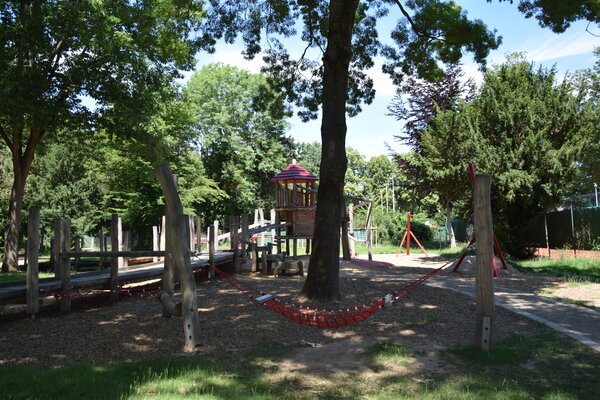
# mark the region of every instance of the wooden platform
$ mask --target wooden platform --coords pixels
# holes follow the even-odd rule
[[[120,287],[124,284],[162,278],[163,270],[163,261],[153,263],[143,264],[126,267],[119,270],[118,276],[118,280]],[[109,270],[106,269],[98,271],[79,273],[71,275],[71,286],[74,288],[108,288],[109,282]],[[19,281],[0,284],[0,303],[7,303],[19,299],[24,298],[26,294],[26,285],[25,281]],[[39,289],[41,294],[44,291],[61,290],[61,282],[60,278],[46,278],[39,280]],[[198,257],[192,258],[192,267],[196,272],[208,268],[208,254],[203,254]],[[215,254],[215,266],[225,265],[233,262],[233,252],[219,252]]]

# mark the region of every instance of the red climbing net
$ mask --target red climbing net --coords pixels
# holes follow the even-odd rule
[[[451,263],[449,262],[420,278],[377,300],[349,307],[329,308],[311,306],[279,299],[269,294],[264,293],[248,284],[212,266],[210,268],[241,292],[248,297],[250,301],[255,301],[267,308],[272,310],[293,321],[305,325],[323,328],[334,328],[346,326],[363,320],[385,306],[389,306],[395,301],[404,296]]]

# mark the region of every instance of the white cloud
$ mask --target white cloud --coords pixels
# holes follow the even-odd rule
[[[547,39],[542,42],[529,40],[520,50],[527,52],[527,58],[535,62],[539,62],[556,59],[564,57],[574,56],[593,52],[593,48],[600,45],[600,39],[583,30],[576,33],[568,35],[559,35],[553,34]]]

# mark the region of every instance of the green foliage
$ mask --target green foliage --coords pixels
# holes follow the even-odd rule
[[[576,158],[586,137],[594,131],[594,120],[582,98],[573,93],[573,81],[568,77],[557,83],[555,70],[538,69],[519,56],[511,56],[506,63],[490,69],[485,75],[482,88],[472,103],[463,103],[458,110],[441,113],[435,119],[435,124],[422,134],[422,153],[408,155],[425,173],[434,188],[454,203],[460,205],[464,216],[471,215],[470,184],[466,168],[467,162],[474,161],[478,172],[492,175],[492,201],[496,234],[511,255],[521,256],[527,244],[525,234],[528,223],[537,213],[557,204],[577,176]]]
[[[402,239],[407,227],[407,216],[406,212],[392,212],[378,206],[374,206],[372,211],[373,225],[378,228],[379,242],[384,243],[394,244],[398,245]],[[418,213],[411,216],[411,230],[421,243],[430,241],[435,238],[435,233],[431,226],[425,224],[425,222],[430,220],[426,214]],[[365,210],[361,210],[355,217],[355,227],[363,226],[366,218]]]
[[[273,186],[270,179],[290,162],[294,149],[293,141],[285,135],[286,124],[284,120],[286,113],[281,97],[270,88],[264,76],[253,74],[235,67],[217,64],[212,64],[204,67],[193,75],[184,90],[181,105],[186,111],[189,117],[187,128],[200,153],[207,177],[215,181],[220,189],[231,199],[227,202],[212,203],[211,218],[223,219],[227,216],[249,211],[258,207],[269,208],[273,201]]]

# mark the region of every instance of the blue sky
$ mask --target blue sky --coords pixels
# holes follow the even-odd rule
[[[492,52],[488,58],[488,65],[498,64],[503,62],[507,54],[515,52],[526,52],[529,60],[548,67],[555,65],[561,74],[592,66],[595,62],[594,47],[600,46],[600,26],[581,22],[573,24],[565,33],[559,35],[540,27],[535,19],[526,19],[517,9],[516,5],[505,2],[488,3],[484,0],[458,0],[457,2],[467,11],[470,19],[480,19],[486,23],[489,29],[494,29],[504,38],[499,49]],[[392,117],[386,115],[388,106],[395,93],[395,88],[387,76],[381,72],[381,62],[367,72],[374,80],[377,93],[373,104],[363,106],[363,112],[356,117],[347,119],[347,145],[357,149],[368,158],[376,155],[387,154],[386,143],[390,144],[396,151],[403,152],[409,149],[395,142],[393,136],[399,133],[402,125]],[[218,44],[216,53],[211,55],[203,54],[199,55],[198,67],[213,62],[220,62],[237,66],[258,73],[261,63],[259,59],[248,62],[241,57],[241,46]],[[289,120],[290,126],[288,133],[298,141],[303,142],[320,141],[320,120],[303,123],[295,117]],[[391,29],[401,14],[393,8],[390,15],[381,21],[380,38],[388,37]],[[469,58],[463,58],[464,71],[478,82],[483,78],[476,65]],[[290,48],[292,54],[302,50]],[[586,32],[586,27],[596,36]]]

